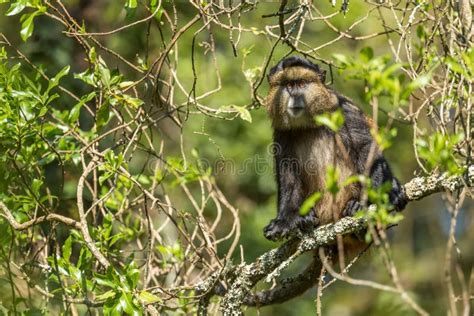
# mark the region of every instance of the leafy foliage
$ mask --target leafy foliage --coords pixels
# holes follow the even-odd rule
[[[370,47],[366,47],[361,50],[357,59],[350,58],[342,54],[334,54],[334,58],[338,61],[347,78],[354,79],[365,80],[367,87],[366,100],[368,101],[375,97],[386,96],[390,98],[392,106],[396,108],[401,105],[407,105],[409,98],[414,91],[427,85],[431,77],[430,73],[422,74],[407,83],[406,77],[399,71],[405,66],[401,63],[392,63],[390,55],[378,56],[374,56],[374,50]]]

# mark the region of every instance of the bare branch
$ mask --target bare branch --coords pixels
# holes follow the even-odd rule
[[[13,229],[18,230],[25,230],[41,223],[46,222],[59,222],[69,226],[71,226],[79,230],[81,226],[80,223],[71,218],[66,217],[58,214],[54,214],[54,213],[38,217],[33,219],[26,222],[20,223],[15,219],[11,212],[8,208],[4,203],[0,201],[0,208],[2,211],[2,215],[9,223]]]

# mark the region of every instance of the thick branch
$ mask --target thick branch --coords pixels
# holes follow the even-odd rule
[[[95,158],[90,161],[79,179],[77,189],[77,200],[78,212],[80,220],[80,229],[85,242],[90,251],[103,267],[107,269],[110,265],[110,263],[96,246],[94,241],[91,236],[88,229],[88,225],[86,217],[86,212],[84,211],[83,196],[83,191],[85,182],[88,175],[96,166],[97,162]]]
[[[321,273],[322,263],[316,258],[315,257],[305,270],[296,276],[288,278],[280,282],[279,287],[270,290],[262,291],[246,296],[243,303],[248,306],[261,306],[281,303],[298,296],[304,293],[308,289],[312,287]]]
[[[464,176],[453,176],[449,177],[444,174],[441,175],[437,174],[426,177],[416,177],[404,185],[405,192],[408,200],[409,201],[419,200],[431,194],[444,191],[448,192],[452,192],[464,186],[471,187],[474,183],[474,165],[470,165]]]
[[[278,268],[286,263],[290,257],[297,256],[308,251],[315,250],[320,247],[334,244],[338,235],[344,235],[363,231],[367,226],[366,220],[346,217],[333,224],[325,225],[311,232],[304,235],[299,239],[291,239],[279,247],[271,250],[257,258],[255,262],[248,264],[243,264],[238,267],[236,273],[237,277],[232,283],[221,303],[221,309],[224,315],[237,315],[241,314],[240,306],[246,303],[252,305],[259,304],[252,300],[266,300],[270,297],[277,298],[274,302],[280,302],[292,297],[285,298],[280,295],[283,290],[279,288],[263,292],[261,292],[266,294],[265,298],[262,293],[258,293],[252,298],[249,294],[251,290],[258,282]],[[434,175],[427,177],[416,177],[404,185],[404,189],[408,201],[418,200],[431,194],[443,191],[448,191],[452,192],[465,186],[471,186],[474,182],[474,165],[471,165],[468,169],[464,176],[458,176]],[[292,292],[287,289],[283,292],[292,294]]]

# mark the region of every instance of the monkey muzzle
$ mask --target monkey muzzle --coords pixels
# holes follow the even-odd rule
[[[287,111],[290,116],[294,117],[298,117],[302,115],[304,113],[305,105],[304,95],[303,94],[291,95],[290,93],[287,106]]]

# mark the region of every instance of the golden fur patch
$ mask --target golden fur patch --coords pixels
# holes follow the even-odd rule
[[[339,179],[338,184],[341,190],[334,196],[327,192],[325,192],[315,206],[316,215],[321,224],[325,224],[334,222],[334,210],[336,213],[336,217],[340,219],[340,214],[349,200],[358,198],[360,194],[360,189],[355,185],[350,185],[344,186],[343,183],[347,178],[357,173],[355,165],[348,155],[347,151],[343,144],[336,139],[339,137],[324,129],[312,129],[299,132],[293,132],[295,136],[296,150],[296,158],[299,164],[302,168],[303,188],[303,195],[307,197],[318,191],[323,193],[326,189],[326,172],[330,166],[335,166],[339,171]]]
[[[313,70],[302,67],[289,67],[291,68],[286,68],[276,73],[269,78],[269,82],[271,86],[277,85],[289,81],[302,80],[310,82],[314,82],[321,83],[319,75]]]

